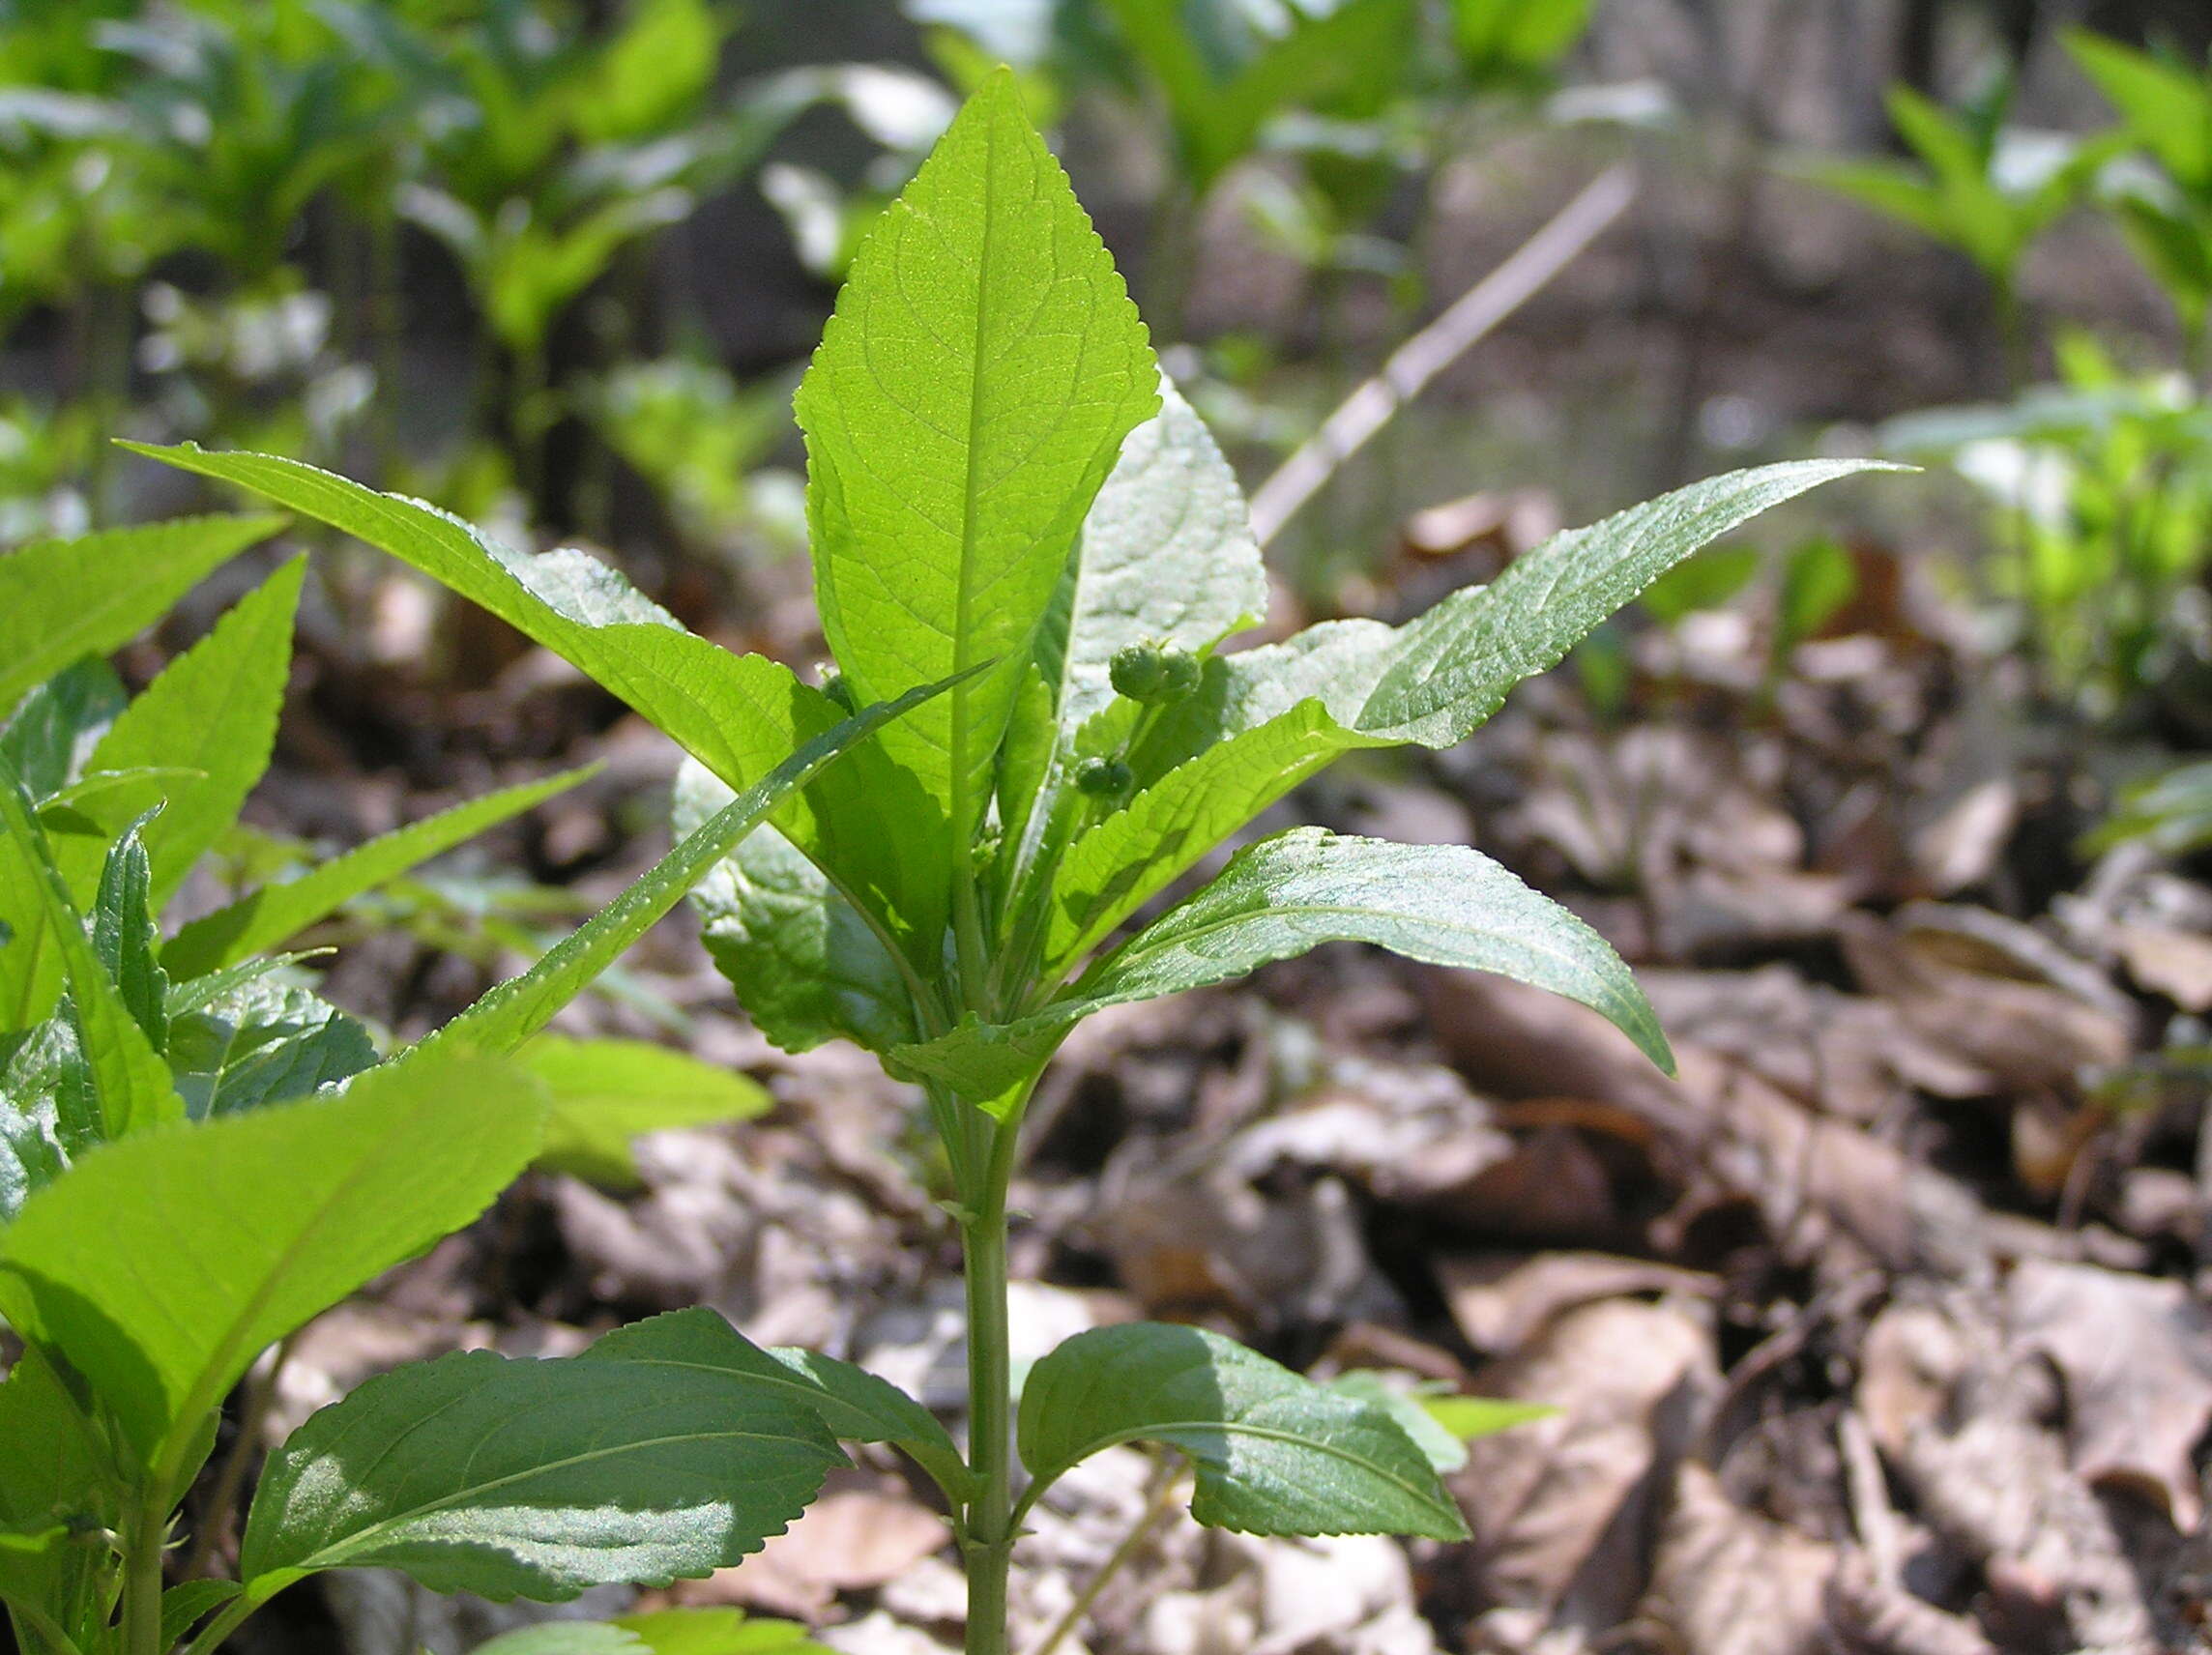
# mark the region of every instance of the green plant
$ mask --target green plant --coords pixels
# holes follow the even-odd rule
[[[2056,342],[2061,384],[2032,390],[2007,406],[1927,412],[1894,421],[1882,431],[1883,448],[1900,454],[1944,458],[1990,497],[1995,589],[2019,609],[2046,693],[2106,714],[2123,709],[2159,681],[2190,638],[2192,590],[2212,552],[2212,410],[2179,373],[2129,373],[2087,334],[2073,334]]]
[[[2165,60],[2082,30],[2065,37],[2074,59],[2119,112],[2125,141],[2153,166],[2114,166],[2106,173],[2104,193],[2142,264],[2164,287],[2183,329],[2191,366],[2200,384],[2212,366],[2206,351],[2212,347],[2212,68]]]
[[[1955,113],[1906,86],[1891,87],[1886,102],[1895,128],[1917,159],[1918,164],[1877,160],[1819,165],[1810,176],[1966,255],[1990,285],[2014,389],[2023,383],[2028,370],[2028,338],[2020,305],[2020,272],[2030,247],[2080,198],[2088,181],[2115,148],[2110,139],[2078,143],[2057,133],[2029,131],[2006,126],[2014,86],[2001,77],[1977,99]]]
[[[1098,1008],[1224,980],[1334,939],[1372,943],[1430,961],[1501,972],[1594,1005],[1662,1062],[1666,1041],[1622,963],[1592,931],[1476,853],[1293,829],[1243,848],[1213,880],[1158,918],[1122,929],[1257,815],[1344,753],[1368,746],[1453,744],[1663,569],[1756,513],[1864,464],[1804,461],[1711,480],[1548,542],[1487,588],[1461,592],[1404,628],[1338,621],[1263,650],[1217,651],[1265,608],[1265,576],[1235,480],[1197,418],[1160,378],[1142,325],[1089,221],[1002,74],[985,83],[862,248],[797,401],[807,442],[816,593],[836,673],[818,689],[772,661],[722,652],[573,554],[519,559],[440,513],[278,457],[143,450],[185,469],[246,486],[383,548],[484,606],[606,685],[690,752],[678,810],[694,854],[669,875],[696,886],[713,955],[761,1027],[789,1049],[849,1035],[921,1088],[946,1157],[968,1284],[971,1431],[965,1456],[920,1406],[882,1385],[821,1417],[834,1436],[895,1442],[943,1489],[968,1563],[974,1655],[1004,1650],[1006,1570],[1025,1517],[1059,1473],[1113,1442],[1162,1440],[1193,1462],[1202,1520],[1268,1534],[1372,1530],[1457,1538],[1465,1529],[1426,1453],[1383,1405],[1320,1387],[1215,1334],[1151,1323],[1103,1329],[1070,1340],[1029,1371],[1017,1417],[1007,1361],[1007,1192],[1029,1092],[1068,1029]],[[790,747],[863,704],[898,706],[937,684],[950,685],[790,794],[759,831],[708,841]],[[755,1372],[764,1358],[703,1313],[684,1313],[699,1372]],[[430,1048],[480,1045],[499,1017],[480,1008]]]
[[[213,1446],[223,1400],[267,1348],[376,1274],[469,1222],[534,1158],[613,1183],[628,1178],[627,1139],[650,1127],[757,1112],[759,1089],[652,1046],[541,1036],[543,1026],[789,792],[921,696],[823,729],[573,935],[427,1041],[382,1058],[368,1030],[316,996],[294,956],[264,954],[360,894],[579,779],[571,772],[471,801],[242,896],[164,936],[159,917],[193,865],[223,836],[269,758],[304,565],[283,565],[130,702],[102,656],[157,618],[204,573],[279,527],[270,516],[165,523],[23,547],[0,563],[0,1315],[25,1349],[0,1385],[0,1599],[26,1655],[158,1655],[180,1645],[206,1652],[284,1585],[330,1566],[387,1563],[441,1586],[562,1599],[596,1583],[698,1573],[734,1561],[799,1512],[837,1455],[810,1392],[867,1381],[818,1360],[798,1371],[745,1346],[750,1370],[709,1372],[683,1354],[728,1329],[706,1313],[630,1328],[569,1362],[512,1362],[480,1352],[392,1373],[304,1426],[272,1458],[245,1519],[238,1579],[165,1580],[163,1555]],[[601,1631],[593,1650],[804,1649],[790,1627],[681,1616]],[[239,1439],[190,1518],[202,1541],[227,1522],[260,1426],[250,1402]],[[618,1509],[642,1478],[651,1507]],[[554,560],[576,592],[588,570]]]

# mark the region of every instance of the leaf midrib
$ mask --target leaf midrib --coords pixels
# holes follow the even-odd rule
[[[317,1570],[339,1566],[395,1529],[509,1486],[617,1456],[688,1443],[711,1443],[748,1440],[794,1442],[800,1439],[758,1430],[724,1428],[711,1431],[670,1433],[641,1437],[543,1463],[499,1476],[387,1516],[335,1544],[317,1550],[299,1561],[276,1566],[282,1569]]]

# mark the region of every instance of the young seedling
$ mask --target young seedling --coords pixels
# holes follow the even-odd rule
[[[1767,508],[1865,466],[1850,460],[1780,465],[1704,482],[1557,539],[1405,626],[1334,621],[1260,650],[1218,649],[1264,611],[1266,581],[1236,482],[1201,423],[1158,373],[1142,324],[1091,223],[1001,73],[974,98],[861,249],[797,403],[807,445],[816,595],[837,676],[824,687],[685,632],[600,566],[572,554],[517,557],[448,516],[284,459],[180,449],[145,452],[254,490],[384,548],[482,604],[606,685],[688,750],[678,822],[695,847],[795,744],[866,708],[950,684],[784,797],[759,828],[687,859],[714,957],[762,1029],[789,1050],[846,1036],[919,1088],[944,1146],[966,1263],[970,1403],[965,1451],[911,1398],[817,1358],[762,1354],[704,1311],[646,1325],[685,1325],[684,1372],[806,1374],[826,1432],[903,1447],[942,1487],[968,1567],[970,1655],[1004,1652],[1008,1566],[1027,1515],[1060,1474],[1110,1445],[1147,1439],[1189,1460],[1200,1521],[1268,1535],[1382,1532],[1458,1539],[1466,1529],[1424,1447],[1384,1401],[1317,1385],[1215,1333],[1147,1322],[1080,1334],[1031,1368],[1017,1408],[1008,1366],[1006,1197],[1031,1090],[1067,1031],[1097,1008],[1222,981],[1332,940],[1371,943],[1429,962],[1499,972],[1593,1005],[1662,1064],[1667,1042],[1622,962],[1591,930],[1477,853],[1295,828],[1243,847],[1213,879],[1156,918],[1147,907],[1263,811],[1349,750],[1401,744],[1448,747],[1668,566]],[[453,1052],[506,1038],[503,1008],[491,1003],[428,1046]],[[317,1418],[437,1400],[393,1389]]]

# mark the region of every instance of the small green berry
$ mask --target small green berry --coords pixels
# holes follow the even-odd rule
[[[1076,786],[1081,793],[1093,798],[1118,798],[1127,791],[1132,781],[1132,773],[1128,765],[1121,759],[1092,757],[1081,761],[1075,771]]]
[[[1199,659],[1186,650],[1139,643],[1119,649],[1110,661],[1110,679],[1116,692],[1131,700],[1148,706],[1185,698],[1197,687],[1201,670]]]

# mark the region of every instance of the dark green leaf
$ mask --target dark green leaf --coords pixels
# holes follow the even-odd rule
[[[233,1114],[306,1095],[373,1066],[378,1057],[367,1031],[361,1024],[305,988],[258,975],[174,1017],[170,1025],[168,1059],[189,1117],[195,1120]]]
[[[1185,1454],[1197,1473],[1192,1514],[1203,1524],[1264,1535],[1394,1533],[1455,1540],[1467,1537],[1466,1524],[1421,1450],[1383,1408],[1324,1388],[1216,1333],[1158,1322],[1101,1327],[1073,1337],[1034,1365],[1024,1383],[1018,1427],[1021,1457],[1041,1484],[1107,1447],[1134,1440],[1159,1441]]]
[[[435,1591],[469,1590],[502,1602],[519,1596],[559,1601],[605,1583],[663,1584],[733,1565],[798,1516],[842,1456],[812,1412],[780,1388],[724,1371],[656,1366],[650,1374],[620,1360],[517,1360],[475,1350],[405,1367],[373,1379],[308,1420],[272,1458],[252,1503],[239,1565],[250,1595],[262,1599],[306,1574],[334,1567],[397,1567]]]
[[[743,1339],[717,1313],[703,1307],[662,1315],[609,1334],[591,1349],[590,1356],[651,1363],[675,1369],[728,1373],[782,1388],[815,1412],[831,1435],[845,1440],[890,1443],[904,1450],[934,1477],[955,1502],[965,1499],[972,1481],[946,1430],[926,1408],[895,1386],[849,1363],[800,1350],[764,1350]]]
[[[69,667],[26,696],[0,735],[0,758],[13,766],[32,798],[43,804],[73,782],[94,743],[127,704],[123,687],[113,669],[99,656],[89,656]]]
[[[108,853],[96,895],[91,921],[93,950],[116,988],[123,1005],[157,1053],[164,1051],[167,1043],[166,980],[156,959],[158,934],[151,911],[151,862],[142,843],[140,824],[133,824]]]
[[[863,915],[781,834],[765,826],[748,835],[708,871],[691,893],[709,952],[760,1030],[785,1051],[804,1051],[839,1035],[880,1052],[913,1037],[912,1016],[897,958]],[[692,761],[678,772],[673,821],[677,832],[687,834],[727,805],[733,795],[718,779]]]
[[[1672,1057],[1651,1008],[1615,950],[1578,917],[1529,888],[1498,863],[1467,847],[1406,845],[1301,827],[1242,850],[1214,881],[1098,962],[1061,1002],[1010,1026],[966,1024],[932,1043],[898,1050],[901,1067],[955,1086],[966,1095],[991,1096],[1037,1068],[1069,1027],[1103,1008],[1219,982],[1330,942],[1362,942],[1429,963],[1499,973],[1592,1006],[1628,1033],[1653,1061],[1671,1070]]]

